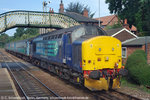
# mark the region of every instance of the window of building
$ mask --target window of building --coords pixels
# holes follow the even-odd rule
[[[122,47],[122,58],[126,58],[127,56],[127,48],[126,47]]]

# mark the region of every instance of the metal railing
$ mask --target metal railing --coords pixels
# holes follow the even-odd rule
[[[33,11],[11,11],[9,12],[5,12],[7,13],[0,14],[0,33],[12,28],[17,27],[29,27],[46,28],[67,28],[77,25],[79,25],[79,22],[78,22],[74,19],[66,15],[58,13],[41,12]]]

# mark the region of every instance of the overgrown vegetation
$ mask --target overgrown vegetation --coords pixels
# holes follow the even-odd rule
[[[112,13],[118,14],[121,19],[124,20],[126,17],[128,20],[129,25],[133,25],[137,27],[138,31],[142,33],[144,35],[150,35],[150,15],[149,10],[150,12],[150,5],[149,7],[150,1],[150,0],[106,0],[106,3],[108,3],[110,12],[110,13],[114,14]]]
[[[88,11],[89,17],[94,18],[92,17],[96,14],[94,13],[92,13],[90,9],[91,8],[86,5],[82,4],[78,2],[74,3],[75,2],[70,2],[72,3],[69,3],[67,8],[65,9],[67,13],[68,12],[75,12],[81,14],[83,14],[84,9],[87,9]]]
[[[38,35],[39,35],[39,29],[35,28],[17,28],[15,34],[14,32],[14,36],[9,36],[5,33],[0,34],[0,48],[3,48],[5,44],[9,42],[14,41],[22,40],[30,38],[35,37]]]
[[[122,27],[123,26],[119,23],[112,25],[110,25],[106,26],[107,31],[109,29],[113,29]]]
[[[145,52],[142,50],[136,50],[134,53],[129,56],[126,64],[126,68],[128,69],[128,77],[129,81],[131,81],[139,85],[150,86],[150,67],[147,63]]]

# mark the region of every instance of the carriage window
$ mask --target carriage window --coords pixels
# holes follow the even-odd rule
[[[62,38],[62,34],[59,34],[58,38]]]
[[[54,39],[57,39],[57,35],[56,36],[55,34]]]
[[[54,35],[52,35],[51,39],[54,39]]]
[[[49,39],[47,38],[49,37],[45,37],[45,40]]]
[[[48,39],[49,41],[51,37],[49,35]]]

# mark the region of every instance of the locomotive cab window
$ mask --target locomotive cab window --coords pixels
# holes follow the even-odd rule
[[[85,26],[86,30],[86,35],[105,35],[104,31],[102,29],[95,26]]]
[[[84,27],[82,27],[72,32],[72,42],[76,40],[82,36],[85,35],[85,31]]]

